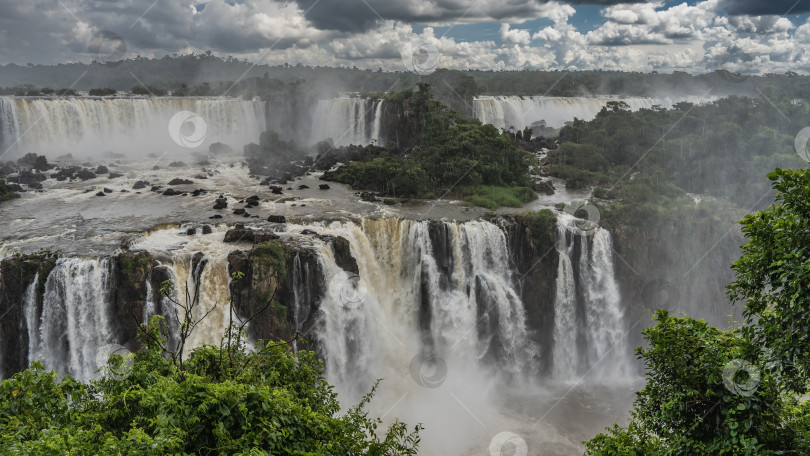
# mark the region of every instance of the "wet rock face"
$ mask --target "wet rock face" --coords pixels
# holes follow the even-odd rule
[[[26,324],[24,304],[26,290],[38,274],[37,293],[40,298],[40,307],[42,294],[45,285],[45,281],[56,263],[57,257],[49,254],[7,258],[0,263],[0,378],[6,378],[28,367],[28,347],[29,337]]]
[[[122,344],[133,350],[138,348],[138,324],[143,322],[144,309],[147,299],[147,283],[156,264],[155,260],[147,251],[131,252],[126,251],[117,256],[113,264],[113,307],[112,311],[114,328],[115,333],[119,335]]]
[[[537,233],[532,233],[529,225],[513,219],[505,219],[502,227],[506,236],[515,278],[526,312],[527,322],[538,345],[541,349],[538,355],[540,366],[551,367],[554,326],[554,305],[556,296],[556,275],[558,264],[558,254],[553,241],[553,232],[548,245],[537,243]]]

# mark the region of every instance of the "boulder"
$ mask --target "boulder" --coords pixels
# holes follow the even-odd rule
[[[279,195],[283,194],[282,189],[282,187],[278,186],[271,185],[269,187],[273,194],[277,194]]]
[[[102,191],[100,191],[96,193],[95,196],[106,196],[106,194]]]
[[[113,193],[113,190],[108,188],[103,188],[104,193]]]
[[[300,190],[309,189],[309,186],[302,184],[297,187],[299,191]]]
[[[224,242],[228,243],[231,242],[249,242],[256,243],[269,242],[267,241],[278,239],[278,235],[270,231],[262,230],[253,230],[248,228],[238,227],[242,224],[238,224],[235,228],[228,230],[225,235]]]
[[[108,174],[109,172],[108,168],[106,166],[102,165],[99,165],[95,171],[96,174]]]
[[[330,188],[331,187],[327,184],[319,184],[319,189],[322,190],[329,190]]]
[[[202,234],[206,235],[208,234],[212,234],[212,229],[210,225],[203,225],[202,230]]]
[[[182,161],[176,161],[169,164],[170,167],[186,167],[187,165]]]
[[[270,215],[267,220],[268,222],[275,223],[286,223],[286,217],[281,215]]]
[[[152,185],[147,181],[138,181],[133,185],[133,189],[136,190],[142,189],[146,187]]]
[[[81,170],[77,172],[75,176],[83,181],[96,178],[96,174],[89,170],[85,169],[81,169]]]
[[[222,217],[222,215],[216,214],[214,215],[209,217],[209,219],[221,219]]]
[[[113,179],[118,178],[123,176],[124,175],[120,173],[110,172],[108,176],[109,179]]]
[[[193,181],[186,179],[185,179],[176,178],[171,180],[168,184],[169,185],[182,185],[193,184]]]
[[[166,190],[163,193],[164,196],[174,196],[179,195],[182,193],[170,188]]]
[[[214,209],[223,209],[227,208],[228,205],[227,200],[223,195],[220,195],[215,201]]]

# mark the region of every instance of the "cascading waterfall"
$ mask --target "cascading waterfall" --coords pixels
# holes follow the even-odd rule
[[[395,378],[401,376],[402,363],[421,353],[434,353],[444,358],[450,366],[478,366],[510,376],[532,373],[537,351],[529,335],[523,306],[511,277],[506,237],[500,228],[488,222],[449,223],[383,219],[365,220],[361,223],[334,223],[320,231],[324,234],[340,235],[348,239],[359,266],[361,279],[353,278],[335,264],[333,254],[327,246],[320,248],[320,260],[328,283],[326,295],[320,305],[322,320],[318,335],[324,348],[328,375],[336,384],[352,389],[351,393],[361,392],[374,377]],[[437,236],[448,244],[437,243]]]
[[[656,105],[667,109],[680,102],[688,102],[698,104],[709,102],[715,98],[694,96],[678,97],[628,97],[624,98],[606,97],[570,97],[522,96],[481,96],[474,99],[473,106],[475,116],[483,123],[491,124],[500,129],[516,129],[521,130],[543,121],[546,127],[559,128],[575,118],[588,121],[593,119],[599,111],[611,101],[622,101],[628,104],[631,110],[649,109]]]
[[[222,142],[238,149],[247,142],[258,141],[260,133],[266,129],[265,109],[263,101],[246,101],[237,99],[156,97],[152,98],[38,98],[0,97],[0,145],[12,151],[50,153],[78,152],[83,154],[103,152],[132,153],[143,155],[152,152],[182,149],[171,140],[168,129],[169,119],[179,111],[190,111],[199,115],[205,122],[207,129],[205,140],[194,149],[205,151],[212,142]]]
[[[557,231],[558,268],[556,280],[556,292],[554,313],[553,377],[560,379],[570,379],[575,377],[577,372],[577,327],[576,304],[576,291],[573,267],[571,257],[574,244],[568,242],[568,230],[564,224],[558,222]]]
[[[36,279],[26,292],[26,321],[29,338],[29,361],[41,360],[48,368],[86,380],[94,377],[98,368],[97,357],[100,349],[113,341],[113,328],[111,324],[110,275],[109,259],[60,258],[45,282],[41,313],[37,310]]]
[[[314,108],[310,138],[314,141],[318,141],[331,138],[335,145],[342,146],[353,144],[358,145],[367,145],[373,142],[382,143],[381,130],[384,100],[353,97],[342,97],[325,100],[319,100]]]
[[[605,229],[578,226],[575,219],[567,217],[559,219],[557,229],[559,261],[556,283],[555,318],[555,334],[553,356],[553,372],[556,379],[568,381],[586,373],[592,378],[603,381],[627,379],[633,372],[627,352],[626,335],[621,298],[614,273],[612,243],[609,232]],[[578,269],[574,268],[572,260],[576,250],[579,250]]]

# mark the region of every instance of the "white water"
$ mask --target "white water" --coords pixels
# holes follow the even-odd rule
[[[367,145],[373,143],[381,144],[382,140],[380,136],[383,111],[383,100],[374,100],[365,98],[349,97],[336,98],[318,101],[312,112],[312,125],[310,140],[314,142],[331,138],[334,144],[339,146],[352,145]]]
[[[98,368],[97,355],[102,347],[115,341],[111,323],[110,270],[109,259],[64,258],[57,260],[56,264],[45,283],[41,314],[38,309],[35,289],[37,280],[32,283],[26,291],[25,308],[26,321],[29,337],[29,361],[42,360],[46,367],[85,380],[95,377]]]
[[[266,127],[264,102],[234,99],[157,97],[153,98],[36,98],[0,97],[0,144],[5,152],[8,148],[15,155],[32,152],[61,155],[68,152],[82,156],[107,152],[124,153],[137,156],[185,149],[173,141],[169,132],[169,119],[180,111],[194,112],[204,120],[207,130],[204,140],[192,150],[207,151],[210,143],[223,142],[238,150],[250,142],[258,142],[259,136]],[[185,124],[181,132],[186,137],[192,137],[194,131],[185,131]]]
[[[610,101],[622,101],[628,104],[631,110],[649,109],[656,105],[667,109],[682,101],[699,104],[709,102],[713,99],[696,96],[678,97],[570,97],[522,96],[482,96],[474,98],[473,105],[475,116],[483,123],[491,124],[500,129],[524,129],[544,120],[546,127],[559,128],[575,118],[588,121],[596,117],[597,113]]]
[[[572,380],[582,376],[601,382],[621,382],[634,375],[626,342],[626,330],[621,297],[614,273],[612,242],[609,232],[604,229],[581,229],[572,217],[560,217],[557,228],[559,261],[557,276],[557,293],[555,305],[555,344],[553,352],[553,370],[555,378],[562,380]],[[579,248],[579,270],[575,271],[571,262],[575,247]],[[582,296],[581,307],[585,312],[577,312],[578,295]],[[584,340],[584,350],[578,342],[578,338]]]
[[[317,341],[326,361],[327,378],[334,384],[345,406],[354,405],[379,377],[384,379],[371,406],[371,412],[389,422],[395,417],[410,423],[425,423],[420,455],[469,454],[486,448],[491,437],[505,428],[522,434],[536,451],[543,442],[556,442],[555,454],[576,454],[581,439],[535,418],[559,406],[551,398],[563,393],[543,391],[547,380],[539,375],[539,352],[512,271],[505,233],[500,227],[486,221],[432,222],[385,218],[330,223],[292,224],[280,236],[314,248],[325,287],[319,303],[309,303],[306,262],[293,258],[292,281],[295,286],[291,307],[294,330],[301,331],[307,316],[300,313],[310,305],[319,310],[319,319],[306,338]],[[585,234],[565,217],[558,224],[560,262],[557,270],[552,380],[569,382],[586,376],[591,386],[623,376],[627,361],[622,339],[623,322],[613,268],[609,234],[603,230]],[[29,347],[32,359],[41,356],[48,367],[86,379],[93,378],[98,347],[114,342],[108,310],[110,306],[109,260],[85,259],[62,259],[46,281],[43,316],[37,316],[36,278],[26,293],[26,320],[30,334],[42,334]],[[186,235],[178,228],[158,230],[140,239],[131,248],[149,251],[170,273],[180,292],[172,297],[183,304],[186,283],[192,296],[199,285],[200,307],[197,316],[212,310],[190,339],[186,350],[205,344],[218,344],[229,322],[227,254],[246,245],[223,244],[224,225],[209,235]],[[300,233],[305,229],[346,238],[358,263],[360,279],[339,267],[329,243]],[[145,313],[157,313],[159,291],[148,286]],[[191,257],[199,251],[208,262],[200,274],[191,270]],[[538,405],[534,415],[524,416],[527,399]],[[580,268],[572,267],[575,245],[580,245]],[[576,311],[578,296],[583,296],[584,316]],[[585,339],[585,351],[578,349],[577,338]],[[576,406],[562,404],[562,412]]]

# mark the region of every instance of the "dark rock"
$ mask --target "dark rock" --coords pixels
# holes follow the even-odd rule
[[[157,192],[163,187],[159,186],[152,186],[150,190],[150,191],[155,192]]]
[[[302,184],[302,185],[297,186],[298,190],[309,189],[309,186]]]
[[[109,172],[108,168],[106,166],[102,165],[99,165],[95,171],[96,174],[108,174]]]
[[[207,176],[203,174],[198,174],[194,176],[197,179],[207,179]]]
[[[75,176],[83,181],[96,178],[96,174],[89,170],[85,169],[82,169],[76,173]]]
[[[202,189],[197,189],[192,192],[192,196],[195,197],[206,193],[206,190]]]
[[[262,230],[254,230],[241,227],[243,228],[234,228],[227,231],[225,235],[224,242],[249,242],[256,243],[269,242],[267,241],[278,239],[278,235],[270,231]]]
[[[100,191],[96,193],[95,196],[106,196],[106,194],[102,191]]]
[[[142,189],[148,187],[146,186],[152,185],[147,181],[138,181],[133,185],[133,189],[136,190]]]
[[[196,235],[196,228],[191,227],[193,228],[188,228],[186,231],[186,235]]]
[[[154,166],[153,166],[152,170],[159,170],[160,168],[160,167],[156,165]]]
[[[210,216],[209,219],[221,219],[222,217],[222,215],[216,214],[217,215]]]
[[[220,197],[215,200],[214,210],[215,209],[223,209],[227,208],[228,205],[227,200],[224,196],[220,195]]]
[[[212,234],[212,229],[210,225],[203,225],[202,230],[202,234],[206,235],[208,234]]]
[[[368,192],[363,192],[359,194],[362,201],[373,202],[378,202],[380,201],[376,196],[374,193]]]
[[[168,183],[168,185],[184,185],[193,184],[193,181],[186,179],[175,178]]]
[[[6,184],[6,186],[7,190],[12,191],[20,192],[24,191],[22,187],[18,184],[14,183],[9,183],[11,184]]]
[[[546,181],[540,181],[535,183],[534,190],[539,193],[543,193],[547,195],[554,195],[556,190],[551,180]]]
[[[123,176],[123,174],[119,173],[110,172],[108,176],[109,179],[113,179],[118,178]]]
[[[166,190],[163,193],[164,196],[174,196],[179,195],[182,193],[170,188]]]
[[[329,190],[330,188],[331,187],[327,184],[319,184],[319,189],[322,190]]]
[[[386,198],[382,200],[385,205],[393,205],[397,202],[394,199],[390,198]]]
[[[283,194],[282,189],[282,187],[270,185],[272,186],[269,187],[273,194],[277,194],[279,195]]]
[[[286,218],[285,216],[277,215],[270,215],[267,220],[268,222],[275,223],[286,223]]]
[[[113,190],[108,188],[103,188],[104,193],[113,193]]]
[[[316,235],[318,234],[314,231],[310,229],[305,229],[301,231],[302,236],[303,235]]]
[[[122,193],[129,193],[129,190],[123,189],[119,191]]]
[[[170,167],[185,167],[188,165],[182,161],[176,161],[169,164]]]
[[[238,208],[233,210],[233,214],[237,215],[241,215],[245,213],[245,209],[241,208]]]

